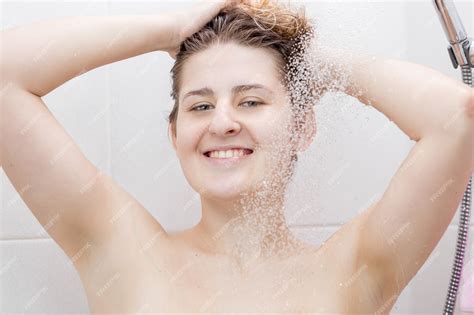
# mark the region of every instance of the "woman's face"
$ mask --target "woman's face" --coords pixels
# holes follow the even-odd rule
[[[177,136],[173,138],[173,144],[185,176],[189,183],[198,193],[221,199],[233,199],[262,181],[282,173],[282,168],[289,164],[291,154],[289,145],[291,125],[290,107],[287,101],[287,93],[278,76],[275,57],[265,49],[253,48],[233,43],[214,45],[207,49],[193,55],[187,60],[182,70],[177,123]],[[253,152],[237,163],[227,164],[217,164],[204,154],[213,148],[228,145],[244,148],[251,148]]]

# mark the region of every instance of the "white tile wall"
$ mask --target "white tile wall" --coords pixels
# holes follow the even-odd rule
[[[166,118],[171,108],[169,71],[173,63],[166,53],[157,52],[136,57],[96,69],[65,84],[44,98],[47,105],[93,163],[112,176],[133,195],[170,231],[191,227],[200,220],[199,201],[186,182],[167,136]],[[327,94],[317,108],[318,134],[310,149],[301,156],[293,184],[289,189],[287,218],[296,234],[320,245],[345,222],[363,209],[382,194],[392,176],[410,149],[413,143],[383,115],[347,96]],[[87,302],[78,276],[59,247],[53,242],[28,209],[2,171],[0,175],[1,184],[0,239],[0,313],[49,313],[88,312]],[[319,22],[321,40],[330,45],[339,45],[359,51],[368,51],[427,65],[456,79],[460,77],[458,70],[452,69],[446,50],[446,41],[430,1],[307,1],[307,12]],[[457,214],[444,236],[423,268],[407,287],[394,308],[393,314],[439,314],[444,303],[453,258],[458,218]],[[159,1],[155,2],[2,2],[1,28],[49,18],[78,15],[133,14],[152,13],[184,6],[184,2]],[[473,3],[469,1],[455,1],[468,32],[473,36]],[[471,240],[474,235],[474,228],[470,228]]]

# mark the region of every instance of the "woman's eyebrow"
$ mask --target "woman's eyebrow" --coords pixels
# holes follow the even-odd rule
[[[239,93],[253,89],[260,89],[264,90],[272,95],[274,95],[273,94],[272,90],[265,86],[260,84],[249,84],[245,85],[241,85],[235,86],[232,89],[232,93],[235,94]],[[200,96],[206,96],[214,94],[213,90],[207,87],[205,87],[197,90],[193,90],[188,92],[184,95],[183,100],[184,101],[187,97],[195,95]]]

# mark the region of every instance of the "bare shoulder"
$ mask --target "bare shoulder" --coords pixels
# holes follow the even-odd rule
[[[90,308],[93,313],[115,310],[127,310],[132,306],[138,308],[143,304],[142,299],[153,301],[161,305],[165,304],[164,298],[166,293],[158,283],[165,283],[169,273],[169,266],[173,264],[173,254],[168,235],[161,225],[150,213],[147,209],[133,199],[127,199],[129,201],[120,203],[121,207],[115,208],[114,214],[104,223],[104,230],[100,237],[95,237],[85,240],[84,244],[71,259],[84,287]]]

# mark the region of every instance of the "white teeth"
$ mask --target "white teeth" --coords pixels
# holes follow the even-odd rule
[[[209,153],[209,157],[216,158],[224,158],[239,157],[245,155],[243,149],[233,149],[235,150],[219,151],[212,151]]]

